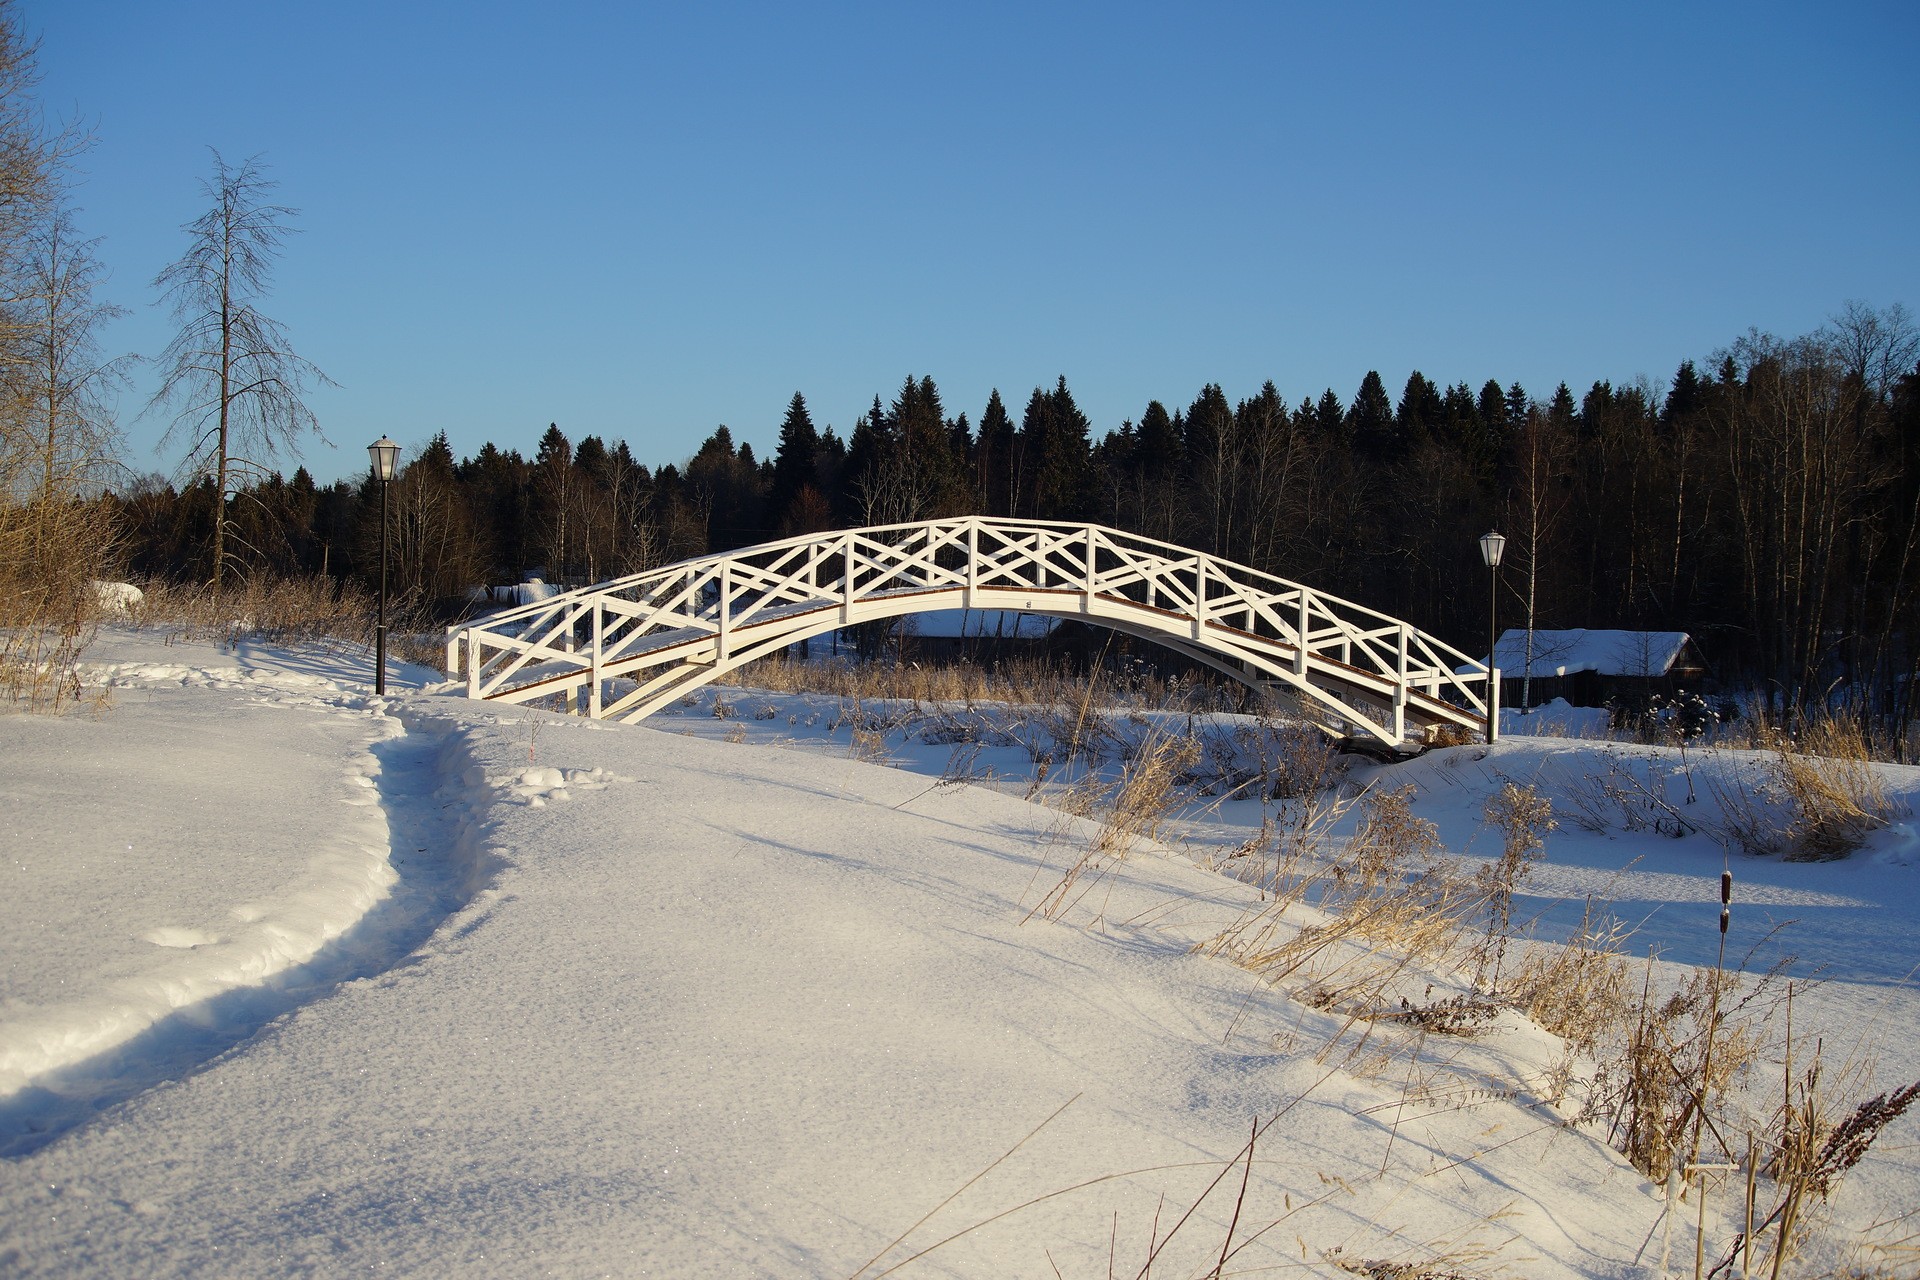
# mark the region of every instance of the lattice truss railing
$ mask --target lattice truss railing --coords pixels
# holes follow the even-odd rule
[[[560,694],[568,707],[594,717],[636,721],[728,670],[827,630],[928,609],[1009,609],[1090,620],[1155,641],[1235,678],[1292,692],[1306,716],[1337,732],[1360,732],[1397,745],[1413,731],[1444,723],[1484,732],[1490,708],[1497,708],[1498,678],[1484,664],[1403,622],[1309,587],[1193,550],[1096,525],[967,517],[803,536],[682,562],[505,610],[448,630],[447,674],[465,679],[469,697],[519,703]]]

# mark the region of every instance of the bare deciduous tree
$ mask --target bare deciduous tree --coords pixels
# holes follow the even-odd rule
[[[1567,490],[1563,480],[1569,466],[1567,430],[1555,411],[1534,406],[1528,413],[1515,442],[1516,478],[1511,504],[1515,546],[1524,583],[1525,641],[1521,704],[1523,710],[1530,707],[1537,615],[1543,563],[1567,505]]]
[[[96,610],[92,579],[101,574],[112,550],[112,522],[102,517],[93,487],[111,456],[116,434],[102,391],[118,376],[119,363],[98,357],[98,330],[117,310],[94,299],[101,273],[90,243],[77,236],[64,194],[68,159],[88,141],[83,130],[46,128],[32,93],[37,82],[32,44],[23,37],[13,6],[0,2],[0,688],[35,705],[55,707],[77,687],[72,671]]]
[[[187,471],[214,482],[217,504],[212,551],[214,589],[220,589],[226,559],[227,500],[240,483],[265,476],[268,461],[282,450],[297,451],[298,436],[319,426],[305,399],[310,383],[330,383],[317,367],[295,354],[280,324],[258,308],[269,289],[271,269],[298,211],[268,200],[277,183],[265,177],[258,156],[231,168],[215,150],[213,176],[202,185],[212,207],[185,227],[189,249],[154,281],[179,327],[162,355],[163,381],[150,406],[169,406],[176,414],[162,444],[185,443]]]
[[[17,310],[21,351],[7,378],[9,395],[17,408],[22,454],[31,458],[30,486],[37,513],[34,555],[49,553],[47,524],[59,503],[100,479],[116,452],[118,434],[105,393],[125,382],[126,357],[102,359],[96,334],[103,324],[125,313],[124,308],[96,299],[94,291],[104,271],[93,251],[98,241],[81,240],[75,232],[71,209],[57,210],[32,236],[22,275],[27,291]]]

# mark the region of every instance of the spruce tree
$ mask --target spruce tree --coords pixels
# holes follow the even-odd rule
[[[820,440],[801,392],[795,391],[781,426],[773,464],[773,472],[767,498],[767,520],[777,529],[786,530],[791,509],[802,489],[817,484]]]
[[[1427,442],[1437,434],[1443,423],[1444,411],[1440,395],[1434,383],[1417,370],[1409,375],[1395,415],[1395,431],[1399,448],[1409,449]]]
[[[1313,412],[1315,428],[1323,438],[1330,441],[1346,438],[1347,417],[1346,412],[1338,396],[1331,388],[1326,388],[1314,407]]]
[[[1516,381],[1509,386],[1506,392],[1506,434],[1509,441],[1526,427],[1532,403],[1528,394],[1520,383]]]
[[[980,422],[975,452],[976,475],[984,512],[989,515],[1007,516],[1012,514],[1012,495],[1015,489],[1015,428],[996,387],[991,393]]]
[[[1347,434],[1356,450],[1376,460],[1384,458],[1391,452],[1394,444],[1394,420],[1393,409],[1379,372],[1370,370],[1363,379],[1347,415]]]

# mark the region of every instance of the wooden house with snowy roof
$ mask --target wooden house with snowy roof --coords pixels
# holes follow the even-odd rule
[[[1655,695],[1669,697],[1682,689],[1697,689],[1710,672],[1687,632],[1584,629],[1536,630],[1530,634],[1524,629],[1508,629],[1495,642],[1494,663],[1502,672],[1502,702],[1518,708],[1524,695],[1534,707],[1561,697],[1574,706],[1643,705]]]

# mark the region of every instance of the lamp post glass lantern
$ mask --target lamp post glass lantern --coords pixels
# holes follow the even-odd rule
[[[1494,656],[1497,639],[1497,597],[1498,569],[1503,555],[1506,538],[1497,531],[1489,531],[1478,539],[1484,563],[1490,570],[1490,598],[1487,695],[1488,699],[1487,740],[1490,744],[1497,739],[1498,706]]]
[[[387,512],[387,489],[394,475],[400,446],[384,435],[368,447],[373,474],[380,484],[381,502],[380,522],[381,527],[380,578],[376,632],[376,657],[375,692],[378,697],[385,694],[385,658],[387,631],[387,571],[389,536]]]

